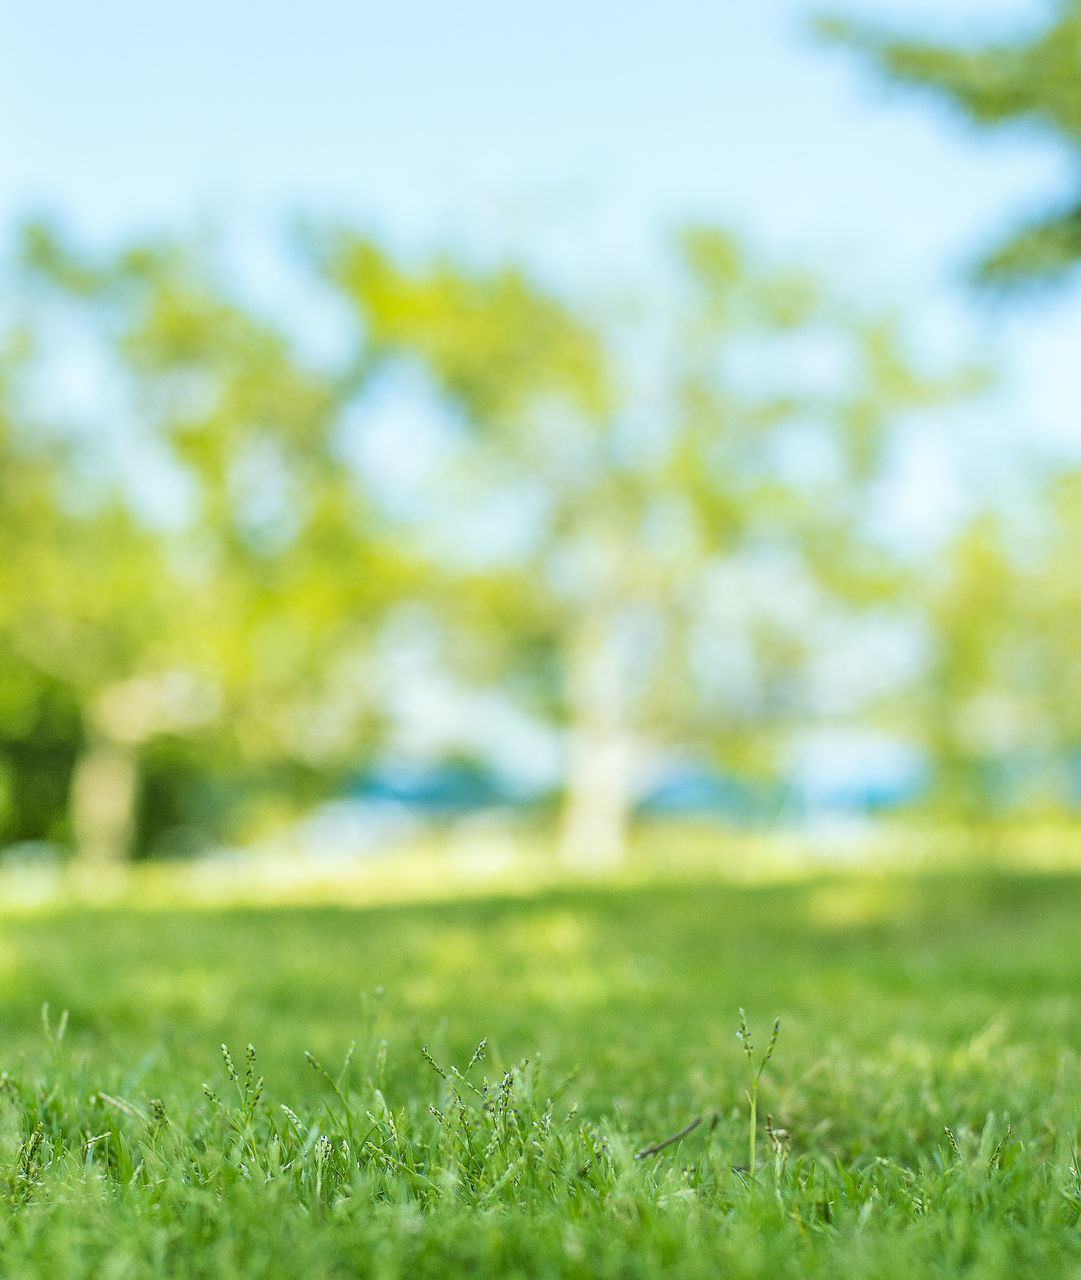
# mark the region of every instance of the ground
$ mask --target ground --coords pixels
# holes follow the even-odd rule
[[[1045,1275],[1081,1267],[1075,1137],[1081,1104],[1080,879],[1068,874],[1004,872],[832,872],[769,885],[737,884],[702,869],[688,875],[369,907],[49,906],[0,918],[0,1194],[10,1206],[0,1230],[0,1268],[6,1276],[83,1275],[492,1275]],[[761,1060],[776,1016],[781,1024],[775,1052],[762,1073],[751,1178],[747,1071]],[[642,1159],[634,1156],[699,1117],[705,1119],[682,1140]],[[756,1047],[750,1065],[736,1034],[742,1006]]]

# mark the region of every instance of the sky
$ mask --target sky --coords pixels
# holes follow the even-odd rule
[[[665,0],[547,0],[545,4],[488,0],[311,1],[196,0],[180,8],[130,0],[38,0],[7,12],[0,64],[0,232],[30,213],[51,213],[89,241],[208,223],[236,228],[254,244],[295,214],[344,218],[403,245],[461,245],[519,251],[565,277],[611,279],[648,263],[670,228],[690,219],[729,222],[780,253],[803,254],[905,304],[939,310],[937,323],[1002,343],[1023,379],[1025,401],[1053,434],[1064,411],[1061,373],[1079,332],[1077,298],[1006,316],[966,307],[952,286],[967,257],[1016,218],[1063,188],[1068,168],[1053,148],[1022,131],[980,138],[925,98],[882,86],[843,53],[815,44],[807,24],[828,0]],[[992,34],[1032,20],[1038,0],[895,0],[885,17],[908,30]],[[883,6],[871,0],[838,0],[840,11],[883,19]]]
[[[264,215],[297,207],[353,216],[397,233],[434,237],[490,234],[495,224],[565,221],[603,225],[603,240],[623,250],[664,223],[689,216],[732,217],[778,242],[816,246],[850,242],[905,266],[938,264],[1057,172],[1053,155],[1020,141],[979,148],[911,98],[879,90],[843,56],[815,45],[806,31],[816,0],[761,0],[752,6],[705,0],[498,3],[494,0],[290,3],[198,0],[181,8],[128,0],[39,0],[8,15],[1,56],[0,211],[6,220],[31,208],[53,208],[93,235],[176,221],[198,214]],[[891,6],[891,21],[917,29],[1000,29],[1034,8],[1033,0],[951,0],[949,23],[929,0],[903,0]],[[882,6],[861,0],[865,11],[880,17]]]

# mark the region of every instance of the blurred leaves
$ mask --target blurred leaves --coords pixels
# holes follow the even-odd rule
[[[1064,562],[1056,540],[1072,519],[1064,498],[1036,577],[976,527],[949,550],[929,580],[878,520],[912,424],[981,388],[981,370],[937,365],[916,350],[900,317],[856,306],[803,266],[765,261],[729,232],[695,226],[677,236],[670,280],[615,310],[550,291],[514,262],[491,266],[448,254],[406,262],[349,231],[330,231],[297,263],[309,290],[300,316],[266,312],[246,297],[209,243],[164,241],[87,254],[41,222],[24,229],[12,278],[13,317],[0,360],[0,645],[0,839],[67,839],[101,857],[189,850],[238,830],[271,797],[277,811],[335,793],[360,767],[401,746],[405,705],[443,755],[501,751],[464,713],[449,727],[425,703],[452,688],[461,707],[501,705],[564,743],[567,829],[587,831],[590,848],[621,842],[644,761],[689,748],[732,769],[776,769],[793,732],[824,721],[871,723],[880,715],[946,758],[973,754],[958,709],[1014,682],[1015,623],[1039,616],[1043,647],[1023,660],[1026,706],[1042,705],[1073,661],[1053,601]],[[834,653],[872,627],[903,628],[917,622],[937,637],[933,672],[901,715],[898,672],[849,679]],[[332,355],[314,356],[298,335],[329,316],[338,335]],[[75,376],[65,362],[73,334],[89,362],[73,399],[53,394]],[[1077,732],[1074,719],[1049,716],[1047,742]]]
[[[992,43],[943,44],[904,38],[876,24],[868,24],[837,17],[823,17],[816,24],[819,35],[857,51],[890,80],[926,89],[956,108],[980,128],[1022,125],[1057,142],[1075,160],[1081,147],[1081,77],[1077,66],[1081,45],[1081,4],[1076,0],[1059,0],[1051,6],[1048,20],[1026,34]],[[1053,209],[1023,225],[1006,240],[986,253],[975,269],[975,279],[985,285],[1008,286],[1059,281],[1081,258],[1081,220],[1076,199],[1063,208]]]
[[[606,401],[606,370],[597,337],[565,307],[530,281],[520,266],[478,271],[444,256],[427,269],[412,273],[403,270],[370,241],[343,233],[329,249],[325,269],[360,315],[371,360],[402,353],[421,360],[431,368],[448,394],[465,407],[470,421],[485,427],[505,425],[533,401],[546,395],[562,399],[587,415],[602,410]]]

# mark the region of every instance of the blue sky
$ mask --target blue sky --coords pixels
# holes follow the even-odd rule
[[[1055,150],[1022,130],[981,139],[924,99],[879,85],[844,55],[815,45],[806,32],[814,0],[616,2],[498,3],[494,0],[281,3],[222,0],[167,6],[129,0],[39,0],[8,12],[0,65],[0,228],[29,212],[51,211],[89,240],[210,220],[258,238],[297,211],[347,218],[402,243],[510,246],[569,276],[611,280],[648,262],[666,228],[689,218],[730,221],[781,253],[802,253],[866,291],[899,301],[949,342],[985,344],[1008,374],[997,403],[1004,417],[1027,416],[1025,429],[1066,440],[1074,430],[1071,368],[1081,331],[1076,294],[1036,311],[992,312],[969,306],[951,284],[967,255],[1065,184],[1066,166]],[[871,0],[844,0],[835,7],[920,30],[995,32],[1041,12],[1034,0],[898,0],[887,13]]]
[[[55,207],[92,232],[177,220],[197,212],[267,213],[297,206],[333,210],[423,235],[476,234],[498,218],[592,215],[622,236],[650,235],[658,222],[688,215],[732,216],[785,243],[850,241],[912,262],[947,255],[1055,172],[1055,158],[1020,139],[981,149],[910,99],[878,90],[845,59],[807,39],[810,0],[761,0],[753,6],[691,0],[636,4],[613,0],[510,4],[493,0],[277,3],[230,0],[165,7],[138,0],[41,1],[19,7],[6,21],[0,100],[5,121],[0,207],[7,217],[33,206]],[[995,28],[1034,7],[1030,0],[953,0],[947,29],[967,29],[975,14]],[[922,28],[941,6],[911,0],[891,6],[896,21]]]

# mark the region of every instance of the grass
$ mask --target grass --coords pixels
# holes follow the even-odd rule
[[[1081,1191],[1075,1146],[1081,1099],[1080,880],[1069,875],[859,875],[757,887],[712,881],[549,890],[530,897],[361,908],[41,910],[0,919],[0,1275],[20,1276],[704,1276],[1047,1276],[1081,1269]],[[771,1059],[747,1048],[778,1017],[782,1026]]]

